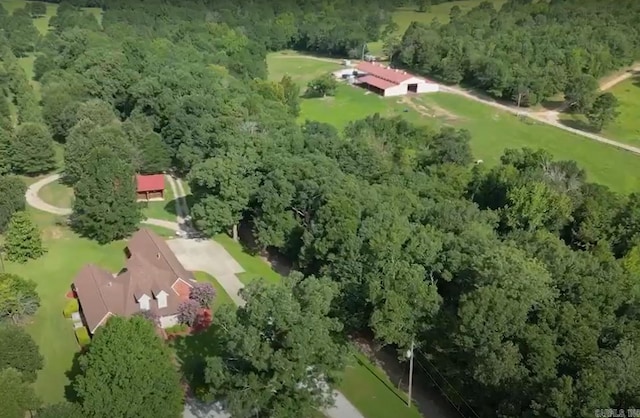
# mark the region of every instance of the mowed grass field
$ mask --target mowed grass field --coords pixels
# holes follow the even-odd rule
[[[618,192],[628,193],[640,190],[640,157],[630,153],[542,123],[536,123],[528,119],[521,119],[507,112],[451,94],[439,93],[414,96],[411,100],[400,98],[382,98],[355,87],[341,84],[335,97],[302,100],[300,122],[309,119],[332,124],[341,130],[349,122],[377,113],[386,116],[401,116],[412,122],[438,127],[444,125],[468,129],[472,135],[471,144],[475,157],[495,165],[506,148],[520,148],[525,147],[546,149],[558,159],[572,159],[587,171],[589,180],[606,185]],[[271,78],[278,79],[285,73],[289,73],[295,79],[301,79],[308,76],[298,72],[322,63],[315,60],[308,59],[306,64],[300,64],[288,68],[279,61],[277,66],[269,68]],[[297,61],[303,62],[304,58],[298,56]]]
[[[479,5],[484,0],[461,0],[459,1],[453,1],[430,6],[428,12],[418,12],[417,6],[412,5],[399,8],[393,13],[393,21],[399,26],[398,34],[402,35],[413,21],[427,24],[433,21],[434,19],[441,23],[448,23],[451,9],[457,5],[463,13]],[[383,41],[378,41],[367,44],[370,53],[378,56],[382,55]],[[507,0],[490,0],[498,10]]]
[[[280,52],[267,54],[267,63],[269,71],[268,79],[274,81],[280,81],[283,76],[288,75],[304,90],[308,82],[317,77],[322,75],[342,68],[341,64],[336,60],[336,62],[329,62],[322,60],[315,60],[301,55],[293,51],[282,51]]]
[[[640,75],[639,74],[616,85],[607,91],[613,93],[618,100],[620,105],[618,109],[620,114],[613,123],[605,128],[600,134],[611,139],[635,146],[640,146],[640,119],[639,115],[640,103]],[[561,115],[561,120],[568,124],[577,128],[590,130],[586,116],[566,113]]]

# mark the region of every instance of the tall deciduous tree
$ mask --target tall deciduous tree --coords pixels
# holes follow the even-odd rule
[[[246,210],[250,198],[256,187],[256,181],[253,173],[255,162],[252,155],[232,150],[231,152],[209,159],[194,167],[189,176],[189,183],[196,202],[191,210],[193,218],[200,229],[212,235],[220,232],[233,230],[234,239],[237,235],[237,225],[242,218],[244,210]]]
[[[11,165],[15,172],[28,175],[45,173],[55,168],[55,152],[51,135],[45,125],[33,123],[25,123],[17,127],[15,133],[11,148]]]
[[[43,366],[43,359],[39,352],[39,348],[28,333],[21,327],[11,324],[0,324],[0,370],[8,368],[13,368],[19,371],[25,380],[31,382],[36,381],[37,373]]]
[[[617,108],[619,107],[619,103],[616,97],[611,92],[607,92],[599,95],[595,100],[591,108],[587,111],[586,115],[590,123],[597,131],[601,131],[604,127],[614,121],[619,114]]]
[[[329,315],[332,300],[337,290],[336,284],[326,279],[304,278],[298,273],[294,273],[279,286],[267,285],[261,281],[255,282],[242,291],[247,304],[236,311],[226,310],[219,312],[217,321],[220,328],[220,350],[217,355],[207,359],[205,379],[216,395],[226,400],[229,411],[233,416],[263,416],[296,417],[311,416],[314,411],[329,406],[332,401],[331,389],[339,372],[345,366],[345,346],[338,342],[341,324]]]
[[[79,356],[80,374],[73,383],[86,418],[138,417],[177,418],[182,416],[182,402],[183,394],[178,373],[170,351],[156,333],[153,325],[142,317],[134,316],[128,319],[120,317],[113,317],[97,331],[87,351]]]
[[[103,243],[123,238],[135,231],[141,215],[136,200],[136,193],[134,181],[134,172],[131,164],[119,158],[115,152],[107,147],[103,146],[92,150],[88,158],[87,165],[84,169],[86,175],[73,187],[75,196],[72,219],[73,226],[82,234]]]
[[[300,110],[300,87],[294,82],[290,76],[286,75],[280,80],[280,85],[282,86],[284,98],[285,103],[289,109],[290,114],[295,117],[299,116]]]
[[[12,133],[10,130],[4,129],[0,125],[0,175],[5,175],[11,172],[11,155],[12,137]]]
[[[578,112],[585,112],[590,109],[596,97],[598,85],[597,81],[592,75],[583,74],[569,81],[564,91],[565,97],[571,108]]]
[[[16,275],[5,273],[0,273],[0,319],[10,320],[14,323],[18,323],[36,312],[40,305],[40,298],[36,291],[36,283],[30,280],[24,279]]]
[[[87,418],[83,414],[81,408],[78,404],[67,402],[62,402],[60,403],[47,405],[37,410],[37,417],[40,418]]]
[[[14,213],[25,209],[26,203],[25,195],[27,188],[26,184],[18,177],[14,176],[0,176],[0,196],[3,196],[0,200],[0,232],[4,232],[5,229]]]
[[[305,93],[306,97],[316,97],[335,96],[336,90],[338,85],[335,77],[331,74],[325,74],[310,81],[307,86],[307,89]]]
[[[43,255],[46,251],[43,245],[41,235],[39,229],[31,219],[27,212],[21,211],[15,213],[11,219],[5,237],[5,249],[8,260],[23,263],[31,259],[36,259]]]
[[[35,410],[41,404],[29,382],[24,381],[20,372],[12,368],[8,368],[0,371],[0,406],[1,404],[0,415],[3,418],[24,418],[27,412]]]

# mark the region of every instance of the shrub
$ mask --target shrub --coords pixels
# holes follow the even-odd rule
[[[66,304],[63,310],[63,314],[65,318],[71,318],[73,313],[79,312],[79,305],[78,300],[74,298],[74,299],[69,300]]]
[[[209,307],[213,301],[216,295],[215,289],[211,283],[203,282],[205,283],[196,283],[193,287],[190,292],[190,299],[197,301],[202,308]]]
[[[185,324],[190,326],[193,325],[197,317],[200,306],[198,302],[194,300],[190,299],[180,303],[178,306],[178,319],[181,324]]]
[[[195,398],[204,403],[209,403],[214,402],[215,398],[213,393],[208,386],[198,386],[195,390]]]
[[[86,327],[82,327],[75,330],[75,334],[78,342],[81,347],[84,347],[88,345],[91,341],[88,331]]]

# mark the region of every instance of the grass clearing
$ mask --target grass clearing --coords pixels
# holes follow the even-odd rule
[[[49,30],[49,22],[51,18],[57,14],[58,4],[54,3],[46,2],[46,12],[45,16],[40,17],[33,19],[34,25],[41,35],[46,35]],[[17,9],[25,7],[27,1],[23,0],[0,0],[0,5],[11,14]],[[91,7],[93,8],[83,8],[81,9],[94,15],[99,24],[102,25],[102,16],[103,12],[101,8]]]
[[[620,113],[614,122],[598,134],[621,142],[635,146],[640,146],[640,118],[638,118],[638,110],[640,107],[640,74],[628,79],[607,90],[617,98],[620,104],[618,110]],[[589,123],[585,116],[580,114],[574,114],[564,113],[560,115],[560,119],[568,125],[583,130],[590,131]]]
[[[74,194],[73,189],[57,180],[57,181],[48,184],[41,189],[40,188],[39,194],[40,198],[47,203],[60,208],[71,208],[73,204]]]
[[[229,254],[241,265],[245,272],[237,275],[241,282],[246,285],[262,277],[268,283],[278,283],[283,277],[279,274],[271,269],[270,265],[257,255],[253,255],[245,251],[242,245],[225,234],[219,234],[214,237],[215,241],[222,245]]]
[[[359,410],[366,418],[386,418],[400,416],[404,418],[423,418],[415,406],[407,408],[407,395],[399,390],[395,386],[381,370],[375,366],[362,354],[358,352],[351,357],[352,364],[348,365],[344,373],[342,382],[339,389]]]
[[[520,148],[525,147],[546,149],[558,159],[573,159],[587,171],[589,180],[603,184],[618,192],[627,193],[640,190],[640,171],[636,169],[640,161],[636,155],[548,125],[520,118],[510,113],[454,95],[445,93],[427,94],[413,97],[411,106],[399,98],[384,98],[347,85],[340,85],[336,97],[321,99],[302,99],[300,122],[308,119],[329,123],[341,129],[349,122],[377,113],[386,116],[401,116],[414,123],[430,125],[436,127],[447,125],[468,129],[472,135],[471,146],[475,157],[483,160],[488,164],[496,164],[505,148]]]
[[[268,75],[268,79],[274,81],[279,81],[284,75],[288,75],[301,87],[302,93],[308,82],[319,76],[342,68],[341,64],[324,61],[311,59],[300,55],[292,51],[283,51],[281,52],[267,54]]]

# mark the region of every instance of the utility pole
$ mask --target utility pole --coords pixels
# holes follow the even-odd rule
[[[406,356],[410,359],[409,382],[408,395],[408,399],[407,406],[411,408],[412,396],[412,381],[413,375],[414,353],[414,339],[412,339],[411,346],[410,350],[407,351]]]

